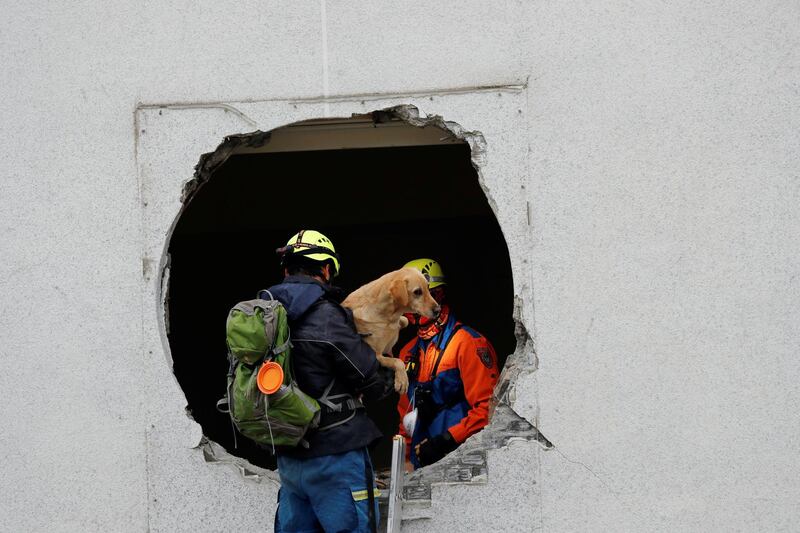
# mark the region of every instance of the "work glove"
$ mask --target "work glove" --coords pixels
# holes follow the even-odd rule
[[[414,406],[418,412],[418,420],[427,426],[435,417],[439,411],[439,406],[434,400],[432,390],[424,386],[418,386],[414,393]]]
[[[446,455],[457,448],[458,444],[453,438],[449,431],[444,431],[443,433],[422,441],[417,447],[416,454],[419,462],[421,466],[429,465],[441,459]]]

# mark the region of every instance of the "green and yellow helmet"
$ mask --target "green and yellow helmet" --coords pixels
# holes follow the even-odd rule
[[[432,289],[446,284],[446,280],[442,268],[438,262],[429,258],[421,258],[410,261],[404,265],[404,268],[413,268],[421,272],[428,281],[428,288]]]
[[[313,261],[322,262],[331,261],[333,265],[333,276],[338,275],[340,268],[339,258],[330,239],[320,232],[313,230],[300,230],[297,234],[293,235],[288,241],[286,246],[277,250],[282,257],[282,264],[294,257],[302,257]]]

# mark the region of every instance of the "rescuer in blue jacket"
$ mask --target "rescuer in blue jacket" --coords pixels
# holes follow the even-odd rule
[[[375,496],[374,475],[367,448],[383,435],[368,417],[360,400],[381,398],[393,390],[393,375],[387,370],[380,371],[375,354],[356,332],[351,311],[339,305],[345,294],[329,284],[339,270],[339,259],[330,240],[318,231],[303,230],[292,237],[284,248],[279,249],[286,276],[283,282],[270,288],[272,295],[284,305],[288,314],[293,352],[294,376],[301,390],[319,400],[329,386],[333,406],[321,405],[322,413],[319,428],[311,431],[305,437],[309,447],[283,448],[277,450],[278,471],[281,481],[275,531],[284,533],[326,531],[373,532],[378,519],[378,508]]]

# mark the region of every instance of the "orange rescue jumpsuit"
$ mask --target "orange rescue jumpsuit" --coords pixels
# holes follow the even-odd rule
[[[410,383],[408,393],[400,397],[398,409],[401,418],[400,433],[405,437],[410,459],[416,468],[420,466],[413,448],[424,440],[448,431],[457,444],[461,444],[471,435],[483,428],[488,422],[488,404],[498,377],[498,365],[494,349],[487,339],[479,333],[457,321],[451,312],[449,317],[444,324],[438,325],[433,336],[427,339],[417,336],[401,349],[400,355],[409,369]],[[430,388],[436,407],[436,415],[428,422],[418,421],[412,435],[407,435],[401,420],[412,407],[413,398],[418,387]],[[414,368],[409,368],[418,356]]]

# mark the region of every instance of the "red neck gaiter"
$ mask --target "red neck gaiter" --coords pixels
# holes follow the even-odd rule
[[[440,316],[436,319],[432,319],[422,316],[419,319],[418,336],[427,341],[440,332],[443,327],[448,321],[450,309],[448,304],[442,304],[441,309]]]

